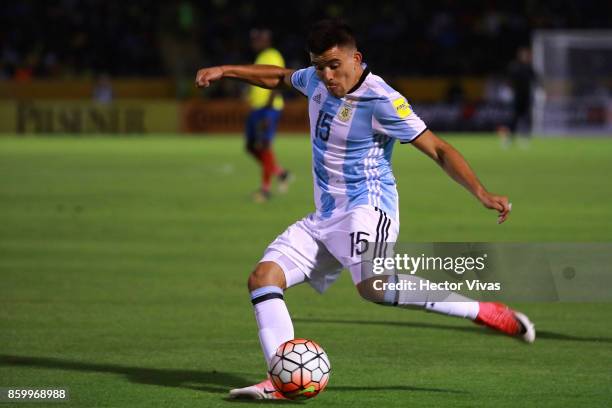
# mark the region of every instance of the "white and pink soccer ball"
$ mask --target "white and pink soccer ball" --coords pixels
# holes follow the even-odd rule
[[[330,376],[331,366],[327,355],[320,345],[311,340],[303,339],[293,339],[282,344],[277,350],[271,361],[269,374],[272,382],[277,391],[287,398],[292,399],[305,399],[314,397],[326,387]]]

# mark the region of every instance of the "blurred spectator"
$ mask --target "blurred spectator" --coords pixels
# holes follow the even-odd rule
[[[508,76],[513,92],[513,102],[514,116],[511,130],[513,134],[520,132],[524,134],[528,134],[531,127],[531,120],[530,120],[532,100],[532,90],[536,77],[535,73],[532,66],[532,59],[531,50],[527,47],[521,47],[517,52],[517,58],[509,65]]]
[[[446,92],[446,103],[453,105],[459,105],[463,103],[465,98],[465,92],[460,82],[455,78],[450,84]]]
[[[110,77],[106,74],[101,74],[97,79],[93,89],[93,100],[99,103],[106,104],[112,102],[113,98],[113,90],[112,83]]]
[[[531,110],[533,96],[532,89],[535,84],[536,76],[532,66],[532,58],[531,49],[527,47],[520,47],[517,51],[515,60],[510,63],[507,74],[508,82],[512,90],[512,107],[513,115],[508,129],[501,128],[499,133],[502,138],[502,142],[504,146],[508,146],[514,139],[518,135],[528,137],[531,131]],[[526,142],[525,138],[522,142]]]

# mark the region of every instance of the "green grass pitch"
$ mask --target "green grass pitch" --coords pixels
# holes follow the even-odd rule
[[[72,400],[51,406],[114,407],[229,407],[241,404],[225,400],[227,389],[261,380],[265,373],[245,279],[267,244],[287,226],[313,209],[308,139],[281,137],[276,144],[279,160],[297,174],[290,192],[263,205],[251,203],[250,194],[258,185],[259,169],[244,153],[240,137],[90,138],[31,138],[1,137],[0,148],[0,387],[41,388],[69,388]],[[381,307],[361,301],[346,274],[322,297],[305,285],[286,292],[297,336],[315,339],[325,347],[333,366],[330,385],[322,395],[304,403],[310,406],[393,407],[458,406],[608,407],[612,405],[612,304],[531,303],[514,305],[535,320],[540,338],[530,347],[462,321],[420,312]],[[575,242],[612,241],[612,139],[537,139],[526,149],[501,150],[495,137],[448,137],[463,152],[489,190],[510,195],[514,210],[507,224],[497,226],[495,213],[484,209],[428,159],[409,145],[396,145],[393,165],[400,189],[401,241],[456,241]],[[19,403],[19,407],[46,405]]]

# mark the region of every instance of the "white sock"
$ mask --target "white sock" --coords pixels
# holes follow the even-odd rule
[[[453,301],[433,302],[429,302],[425,305],[425,309],[432,312],[453,316],[475,320],[478,315],[479,309],[479,302],[471,300],[465,301]],[[454,294],[458,297],[462,295]]]
[[[285,342],[294,338],[294,332],[291,319],[283,297],[283,292],[281,288],[274,286],[266,286],[258,289],[251,292],[251,299],[255,311],[255,315],[259,330],[259,337],[264,356],[268,365],[271,359],[280,345]]]
[[[396,291],[386,291],[384,304],[392,304],[396,306],[410,308],[422,308],[428,311],[446,315],[470,319],[475,320],[478,315],[479,309],[479,302],[451,291],[421,291],[400,290]],[[398,282],[398,280],[409,281],[415,282],[417,288],[419,282],[426,279],[413,275],[398,274],[389,276],[389,282]]]

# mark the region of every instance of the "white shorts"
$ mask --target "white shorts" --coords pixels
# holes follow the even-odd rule
[[[287,288],[306,281],[319,292],[325,291],[338,277],[343,268],[349,269],[355,285],[361,281],[361,255],[369,245],[396,241],[399,231],[399,223],[381,210],[368,205],[362,205],[328,219],[321,219],[314,214],[309,215],[290,226],[269,245],[260,262],[269,261],[277,263],[285,273]]]

